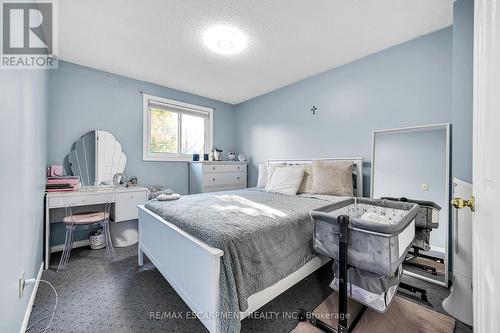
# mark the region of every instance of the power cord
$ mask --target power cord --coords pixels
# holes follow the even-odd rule
[[[43,333],[47,331],[51,326],[53,322],[57,308],[58,302],[58,295],[56,290],[54,286],[49,282],[41,279],[40,282],[43,282],[47,284],[53,289],[55,296],[55,303],[53,311],[51,316],[47,316],[43,318],[40,319],[31,325],[26,329],[26,332],[30,330],[38,324],[43,321],[49,318],[51,318],[50,322],[49,322],[48,326],[41,330],[37,331],[37,333]],[[34,284],[35,280],[36,279],[25,280],[27,284],[32,283]]]
[[[51,316],[47,316],[40,319],[31,325],[26,329],[26,331],[27,333],[29,329],[30,330],[35,326],[41,322],[47,319],[53,317]],[[48,329],[51,327],[49,326],[44,329],[36,332],[37,333],[43,333]],[[61,318],[63,317],[60,315],[55,315],[54,318],[58,317]]]

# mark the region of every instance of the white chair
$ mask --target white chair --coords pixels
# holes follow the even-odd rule
[[[65,210],[66,216],[62,219],[66,227],[66,232],[64,248],[57,271],[65,270],[73,246],[74,234],[75,230],[79,228],[83,229],[87,229],[92,225],[98,224],[102,226],[103,231],[106,244],[106,250],[108,259],[111,260],[114,258],[115,254],[110,235],[109,220],[111,203],[107,202],[105,205],[104,211],[92,212],[86,212],[73,214],[71,205],[65,205]]]

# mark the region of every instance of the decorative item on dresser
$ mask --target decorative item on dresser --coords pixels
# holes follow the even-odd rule
[[[189,194],[193,194],[205,192],[210,192],[240,189],[247,187],[247,162],[233,161],[201,161],[197,162],[189,162]]]

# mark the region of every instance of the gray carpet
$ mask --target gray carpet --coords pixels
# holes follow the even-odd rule
[[[453,333],[456,325],[455,320],[451,317],[437,312],[419,304],[405,299],[397,295],[392,301],[390,306],[385,313],[380,313],[372,309],[368,308],[362,314],[353,331],[355,333],[363,332],[378,333],[396,332],[413,333],[431,332],[442,333]],[[318,306],[313,312],[317,316],[325,323],[332,327],[338,327],[338,318],[330,315],[331,313],[335,314],[339,312],[338,301],[339,295],[333,292],[329,297]],[[297,326],[291,333],[323,333],[322,330],[308,322],[299,322]],[[362,305],[354,301],[348,301],[348,313],[351,315],[348,319],[348,325],[353,325],[353,321],[363,309]]]
[[[53,325],[47,332],[169,332],[208,332],[199,320],[185,317],[191,311],[151,263],[146,263],[141,269],[137,265],[137,246],[116,249],[118,257],[111,263],[105,257],[105,250],[91,250],[87,248],[73,250],[66,272],[55,273],[60,254],[53,255],[50,269],[44,272],[42,278],[52,283],[58,292],[59,302]],[[330,266],[326,265],[275,299],[260,310],[260,316],[243,320],[242,325],[242,332],[290,332],[298,322],[287,315],[301,307],[311,311],[332,292],[328,285],[332,278]],[[30,325],[52,314],[55,299],[52,289],[44,283],[40,283],[30,320]],[[429,302],[424,303],[412,295],[400,292],[401,296],[425,305],[439,312],[443,312],[440,304],[448,294],[449,290],[408,277],[403,277],[406,282],[428,289]],[[46,319],[34,326],[29,332],[37,332],[46,327],[50,319]],[[455,332],[472,332],[471,328],[457,321]],[[158,319],[151,318],[151,313],[160,312]],[[171,313],[169,318],[161,313]]]

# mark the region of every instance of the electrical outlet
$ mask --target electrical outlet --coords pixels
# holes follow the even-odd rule
[[[429,185],[424,183],[423,183],[420,185],[421,191],[428,191]]]
[[[23,294],[25,286],[25,281],[24,272],[22,272],[20,276],[18,281],[19,293],[19,298],[21,298]]]

